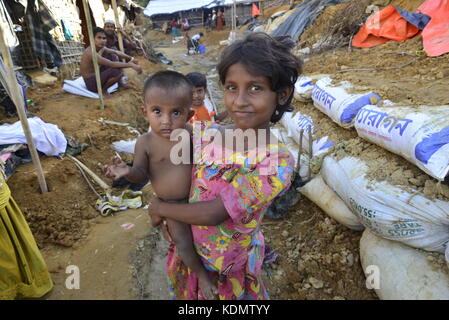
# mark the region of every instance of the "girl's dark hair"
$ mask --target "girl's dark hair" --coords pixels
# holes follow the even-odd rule
[[[298,77],[302,72],[303,63],[301,59],[290,52],[295,44],[289,36],[272,37],[265,33],[257,32],[249,35],[242,40],[238,40],[223,50],[217,68],[221,83],[224,84],[228,70],[232,65],[239,63],[243,64],[252,75],[269,77],[271,84],[271,88],[274,92],[279,93],[287,87],[293,88],[292,93],[284,105],[276,105],[276,109],[271,118],[271,122],[275,123],[280,120],[286,111],[292,111],[291,103],[293,96],[294,86]]]

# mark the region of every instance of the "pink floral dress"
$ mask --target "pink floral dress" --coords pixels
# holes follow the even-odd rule
[[[282,143],[267,145],[267,152],[257,158],[255,164],[248,164],[248,154],[232,154],[236,163],[226,164],[222,155],[214,150],[214,144],[203,140],[195,142],[195,138],[200,134],[202,138],[205,132],[218,127],[209,122],[197,122],[194,129],[194,154],[201,155],[200,163],[193,166],[192,173],[192,184],[189,203],[212,200],[220,196],[229,215],[227,220],[216,226],[191,226],[195,247],[204,265],[217,285],[220,300],[247,299],[269,299],[260,274],[264,256],[264,238],[260,230],[263,214],[275,197],[287,190],[290,185],[294,166],[293,157]],[[204,299],[195,274],[185,265],[176,253],[176,246],[170,245],[167,261],[167,270],[169,286],[169,296],[173,299]],[[273,167],[275,162],[274,170],[262,170],[268,166]]]

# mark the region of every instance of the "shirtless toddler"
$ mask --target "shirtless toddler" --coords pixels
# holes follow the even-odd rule
[[[172,147],[180,143],[179,141],[170,141],[170,135],[176,129],[185,129],[190,130],[187,123],[194,113],[190,108],[192,101],[192,85],[184,75],[173,71],[161,71],[153,75],[146,80],[144,86],[144,104],[143,113],[151,128],[151,132],[141,135],[137,140],[135,148],[135,155],[132,168],[118,157],[113,158],[113,164],[104,167],[105,174],[115,180],[125,177],[130,182],[138,183],[148,177],[157,196],[165,201],[177,201],[188,202],[191,183],[191,164],[173,164],[170,157]],[[167,224],[170,236],[175,244],[184,263],[197,275],[200,287],[206,299],[213,299],[216,295],[216,289],[194,248],[190,225],[167,219]],[[182,142],[188,144],[188,150],[192,150],[190,139]]]

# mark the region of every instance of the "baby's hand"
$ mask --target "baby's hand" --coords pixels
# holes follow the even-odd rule
[[[113,180],[117,180],[129,173],[129,168],[125,162],[118,156],[114,156],[112,159],[112,165],[107,165],[103,166],[103,171],[106,176],[115,179]]]

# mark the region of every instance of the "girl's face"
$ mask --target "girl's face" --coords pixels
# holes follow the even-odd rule
[[[268,128],[272,116],[276,108],[277,104],[284,104],[290,95],[292,90],[291,88],[284,89],[279,95],[271,89],[271,83],[268,77],[260,76],[255,76],[249,73],[243,64],[239,63],[230,66],[225,77],[224,90],[224,102],[228,112],[235,124],[237,128],[243,129],[259,129]]]

